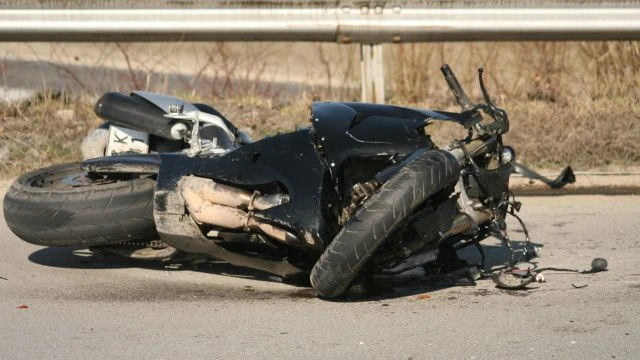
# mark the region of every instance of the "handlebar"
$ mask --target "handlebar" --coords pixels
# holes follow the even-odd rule
[[[460,105],[463,112],[473,109],[475,105],[471,102],[465,93],[458,81],[455,75],[450,68],[448,64],[441,65],[441,70],[449,86],[457,101]]]
[[[460,85],[455,75],[448,65],[445,64],[441,66],[441,70],[451,90],[462,109],[462,114],[466,117],[463,125],[467,128],[473,128],[477,131],[479,135],[485,135],[490,134],[500,135],[506,133],[509,128],[509,124],[506,112],[496,107],[492,102],[486,90],[482,76],[483,69],[478,70],[480,86],[486,103],[475,104],[471,102]],[[494,121],[488,124],[482,124],[483,118],[479,110],[491,117]]]

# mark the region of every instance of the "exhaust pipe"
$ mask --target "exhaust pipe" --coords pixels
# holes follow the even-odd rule
[[[253,210],[263,210],[286,202],[287,196],[281,194],[262,196],[257,192],[252,193],[242,189],[216,183],[209,179],[194,177],[186,177],[177,182],[180,192],[192,217],[198,222],[233,229],[243,229],[247,231],[259,231],[276,240],[289,244],[300,244],[299,239],[290,232],[259,220],[253,216]]]
[[[262,195],[256,191],[252,192],[231,186],[219,184],[210,179],[192,176],[183,178],[179,183],[180,189],[187,188],[192,190],[203,198],[211,203],[250,211],[255,210],[264,210],[286,203],[289,199],[288,195],[284,194]]]
[[[487,211],[476,211],[475,218],[465,213],[459,213],[454,219],[449,230],[442,235],[444,237],[448,237],[453,235],[460,234],[472,229],[473,227],[483,223],[491,219],[491,214]]]

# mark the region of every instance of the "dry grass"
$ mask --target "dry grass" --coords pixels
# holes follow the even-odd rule
[[[509,112],[512,127],[505,141],[515,146],[522,161],[537,167],[557,167],[570,164],[580,170],[632,166],[640,164],[640,42],[621,42],[557,43],[533,42],[529,43],[455,43],[388,45],[385,49],[387,96],[390,103],[454,111],[458,110],[438,69],[442,63],[450,63],[471,98],[481,99],[475,69],[480,66],[485,67],[488,88],[497,104]],[[283,88],[273,88],[268,77],[274,67],[254,59],[268,58],[270,50],[268,45],[229,48],[225,43],[208,44],[208,58],[192,76],[184,80],[186,89],[175,94],[191,100],[212,104],[239,126],[249,129],[254,139],[308,124],[309,106],[313,100],[357,100],[358,54],[353,47],[341,47],[331,44],[309,45],[309,52],[321,77],[316,79],[313,86],[301,87],[282,97]],[[92,112],[92,76],[76,72],[72,67],[59,67],[72,83],[87,91],[69,97],[48,93],[33,100],[16,105],[0,104],[0,178],[49,164],[79,159],[79,143],[88,130],[101,122]],[[112,50],[126,59],[126,70],[119,75],[119,83],[155,91],[154,82],[162,84],[154,70],[159,64],[132,56],[127,45],[115,44]],[[459,130],[435,124],[431,129],[440,144],[465,134]]]
[[[46,93],[38,96],[31,100],[12,105],[0,104],[0,177],[6,177],[16,175],[25,171],[49,165],[53,163],[80,160],[79,144],[90,129],[101,123],[92,113],[92,106],[85,98],[71,98],[59,93]]]
[[[440,44],[433,45],[419,44],[403,45],[395,48],[392,55],[395,70],[392,74],[392,102],[415,104],[422,107],[457,109],[439,71],[439,64],[450,62],[471,98],[480,99],[481,95],[474,70],[482,65],[485,69],[487,85],[496,103],[510,114],[511,130],[505,140],[515,145],[522,161],[536,166],[553,167],[571,164],[581,170],[612,167],[637,166],[640,162],[640,65],[640,42],[573,42],[565,43],[533,42],[523,43]],[[449,129],[435,129],[440,138],[453,135]]]
[[[89,130],[104,122],[93,113],[93,99],[82,97],[71,98],[60,94],[47,93],[32,100],[13,105],[0,103],[0,178],[12,177],[30,170],[56,163],[60,163],[81,160],[80,143]],[[274,103],[262,97],[218,98],[214,103],[216,108],[240,127],[248,131],[252,137],[257,138],[291,130],[296,126],[308,123],[311,98],[292,103]],[[203,101],[202,98],[190,97],[191,101]]]

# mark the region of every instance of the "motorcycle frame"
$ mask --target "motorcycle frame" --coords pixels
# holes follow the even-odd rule
[[[157,230],[162,240],[173,247],[189,253],[204,254],[227,261],[235,265],[254,268],[287,277],[307,272],[339,229],[337,218],[354,183],[389,176],[404,165],[403,160],[417,150],[433,149],[434,145],[424,128],[433,120],[452,121],[461,124],[463,120],[459,114],[375,104],[317,102],[312,104],[311,126],[289,133],[281,134],[244,145],[223,155],[187,157],[181,153],[163,153],[156,155],[124,155],[85,162],[85,166],[94,171],[119,170],[141,172],[156,171],[157,179],[154,203],[154,217]],[[291,231],[300,239],[300,243],[276,244],[284,250],[282,259],[266,259],[231,251],[207,236],[207,227],[197,223],[188,215],[177,185],[184,176],[194,176],[211,179],[220,183],[263,192],[284,191],[289,195],[289,202],[251,215],[260,220]]]

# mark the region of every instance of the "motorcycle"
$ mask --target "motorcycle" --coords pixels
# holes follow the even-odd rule
[[[398,275],[420,267],[452,268],[460,265],[456,252],[493,236],[510,245],[505,218],[514,215],[528,236],[525,225],[517,215],[521,205],[509,190],[509,176],[516,170],[540,177],[556,188],[575,180],[569,167],[555,180],[547,179],[515,162],[515,150],[503,144],[502,137],[510,129],[507,113],[494,105],[484,85],[482,68],[477,73],[485,103],[472,104],[447,64],[440,68],[462,111],[458,113],[373,104],[337,102],[314,102],[309,127],[253,141],[212,107],[154,93],[134,92],[130,96],[108,92],[96,104],[95,113],[110,121],[107,156],[37,170],[17,178],[4,197],[4,217],[11,230],[23,240],[37,245],[83,247],[136,259],[165,260],[181,257],[216,259],[281,276],[285,280],[307,279],[320,297],[331,298],[343,295],[349,287],[378,275]],[[430,139],[429,125],[437,121],[453,122],[468,130],[468,136],[440,150]],[[511,265],[518,260],[512,251]]]

